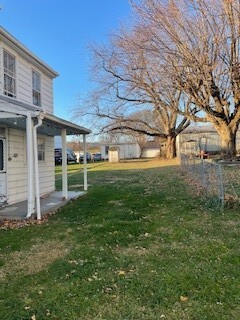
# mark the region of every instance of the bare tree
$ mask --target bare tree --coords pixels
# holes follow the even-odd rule
[[[125,137],[126,140],[137,142],[141,150],[142,155],[143,150],[146,146],[150,138],[150,136],[145,133],[149,126],[153,127],[157,127],[160,129],[161,124],[158,121],[158,117],[156,117],[155,112],[150,110],[142,110],[136,112],[130,116],[122,122],[121,120],[112,122],[112,127],[108,123],[107,129],[110,134],[116,135],[121,137]],[[162,138],[164,141],[165,143],[165,138]],[[147,126],[144,124],[147,123]],[[160,149],[160,143],[159,146]]]
[[[123,27],[117,35],[111,37],[109,45],[104,47],[95,47],[91,49],[94,54],[94,62],[92,67],[97,83],[97,89],[91,92],[90,103],[85,110],[86,113],[99,116],[97,117],[106,120],[102,127],[103,131],[131,131],[150,136],[165,138],[167,141],[167,148],[166,157],[171,158],[176,156],[176,136],[189,125],[190,122],[185,115],[179,117],[178,112],[179,104],[182,100],[182,92],[177,88],[172,86],[166,85],[166,77],[163,70],[151,53],[144,49],[145,38],[143,35],[143,30],[139,30],[137,26],[128,33]],[[154,117],[154,122],[146,118],[138,117],[139,111],[143,111]]]
[[[146,0],[139,3],[135,7],[143,26],[148,32],[148,41],[144,49],[150,50],[157,60],[165,66],[165,71],[169,76],[174,86],[186,94],[193,103],[188,105],[188,109],[185,113],[191,120],[202,122],[211,122],[221,137],[222,145],[222,154],[226,157],[234,157],[236,153],[236,134],[240,121],[240,57],[239,53],[240,47],[240,0],[171,0],[167,1],[159,0]]]

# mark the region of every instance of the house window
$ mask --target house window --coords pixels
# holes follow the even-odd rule
[[[10,97],[16,98],[16,61],[14,56],[9,53],[5,51],[3,51],[4,59],[4,94]]]
[[[44,161],[45,159],[45,140],[42,138],[38,138],[38,160],[40,161]]]
[[[41,83],[40,74],[33,70],[32,73],[32,93],[33,105],[37,106],[41,106]]]

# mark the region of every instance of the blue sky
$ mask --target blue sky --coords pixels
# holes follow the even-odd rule
[[[0,0],[0,4],[2,8],[0,12],[0,24],[9,32],[27,47],[35,54],[60,74],[54,81],[54,101],[55,115],[72,121],[71,107],[74,103],[77,94],[84,93],[91,84],[88,73],[89,57],[87,47],[88,43],[96,42],[100,43],[105,42],[110,31],[116,29],[120,23],[128,18],[131,10],[128,0],[30,0]]]

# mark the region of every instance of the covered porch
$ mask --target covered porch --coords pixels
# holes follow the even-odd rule
[[[67,142],[66,136],[71,135],[82,135],[84,146],[84,188],[83,192],[87,192],[88,182],[87,184],[86,137],[91,131],[85,128],[45,112],[44,108],[36,107],[20,102],[8,97],[0,95],[0,127],[5,128],[14,128],[25,132],[26,148],[27,183],[27,199],[18,203],[8,203],[8,198],[7,193],[0,198],[0,205],[2,213],[6,214],[8,211],[8,216],[14,215],[12,214],[18,211],[25,212],[25,219],[35,215],[39,221],[45,209],[50,207],[49,203],[66,203],[74,195],[68,191],[67,166],[67,150],[66,146]],[[61,136],[62,148],[62,191],[59,193],[53,193],[52,196],[56,200],[52,201],[50,196],[48,204],[46,202],[47,197],[41,198],[39,183],[39,164],[38,135],[42,135],[52,137],[57,136]],[[7,188],[7,166],[9,161],[18,155],[13,153],[11,157],[8,154],[7,157],[2,155],[2,164],[0,170],[0,175],[5,173],[6,179],[0,181],[1,187]],[[54,150],[52,150],[52,160],[54,164]],[[26,209],[21,208],[27,205]],[[2,144],[5,143],[4,138]]]
[[[49,213],[53,212],[57,210],[63,206],[68,202],[84,195],[87,192],[81,191],[68,191],[68,194],[67,199],[63,199],[62,196],[62,192],[60,191],[55,191],[44,197],[40,198],[41,217]],[[26,200],[27,201],[22,201],[11,205],[7,205],[0,207],[0,221],[5,219],[14,220],[22,220],[26,218],[28,205],[28,201]],[[37,217],[33,215],[33,219]]]

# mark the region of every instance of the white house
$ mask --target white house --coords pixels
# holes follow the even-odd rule
[[[39,220],[41,218],[40,197],[55,191],[54,158],[54,136],[61,136],[63,150],[66,149],[66,135],[82,135],[85,142],[85,136],[91,131],[87,129],[65,120],[59,118],[53,115],[53,80],[59,74],[42,61],[3,28],[0,26],[0,205],[12,204],[26,200],[28,204],[27,213],[27,218],[36,213]],[[68,195],[66,160],[66,153],[63,152],[63,172],[62,176],[63,186],[62,195],[63,199],[67,199]],[[87,175],[85,166],[84,177],[84,189],[87,190]]]

